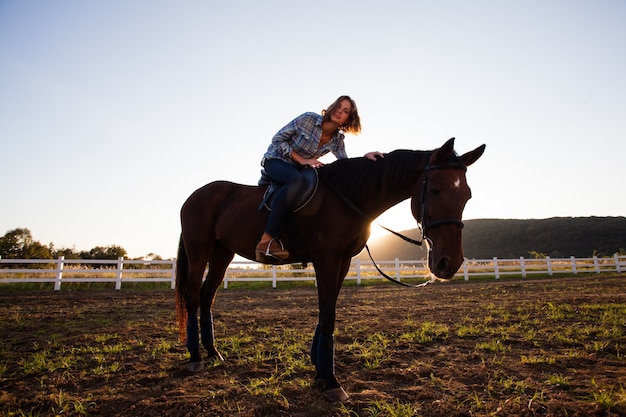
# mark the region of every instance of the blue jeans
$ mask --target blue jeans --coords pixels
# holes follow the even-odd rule
[[[279,159],[272,158],[265,160],[264,165],[265,172],[271,179],[273,183],[282,184],[275,193],[272,202],[272,208],[264,231],[274,238],[279,238],[287,217],[290,213],[296,197],[300,191],[304,181],[300,172],[301,166],[297,165],[293,165]]]

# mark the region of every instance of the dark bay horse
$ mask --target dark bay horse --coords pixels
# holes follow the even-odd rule
[[[338,160],[318,170],[320,182],[317,192],[307,205],[291,216],[288,232],[282,236],[283,242],[292,256],[283,263],[313,262],[316,277],[319,303],[319,320],[313,336],[311,359],[316,371],[316,380],[331,401],[345,401],[348,397],[335,377],[333,340],[337,299],[352,258],[363,249],[368,239],[371,221],[391,207],[411,197],[411,210],[414,217],[422,226],[424,237],[430,244],[428,267],[435,276],[445,279],[452,278],[463,262],[462,237],[462,212],[467,201],[471,197],[465,174],[467,168],[484,153],[485,144],[461,156],[454,152],[454,137],[434,151],[397,150],[376,161],[360,158]],[[254,261],[256,244],[263,232],[268,215],[267,209],[258,210],[266,187],[242,185],[224,181],[215,181],[197,190],[184,203],[181,210],[182,230],[177,260],[176,282],[177,316],[182,338],[186,340],[191,359],[186,368],[194,373],[203,369],[200,347],[200,339],[208,354],[208,359],[223,359],[214,344],[212,307],[226,270],[236,253]],[[208,273],[203,284],[203,274],[208,263]],[[198,307],[200,311],[200,335],[198,327]]]

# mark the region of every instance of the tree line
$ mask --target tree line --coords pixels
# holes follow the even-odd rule
[[[65,259],[104,260],[116,260],[121,257],[127,259],[127,251],[122,247],[117,245],[101,246],[97,246],[89,250],[78,251],[68,248],[56,248],[53,243],[45,245],[34,239],[30,230],[26,228],[17,228],[7,232],[0,239],[0,257],[4,259],[55,259],[63,255]],[[146,258],[157,260],[161,260],[160,256],[153,254],[149,254]]]

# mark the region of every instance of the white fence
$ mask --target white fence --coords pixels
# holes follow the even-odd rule
[[[170,283],[170,288],[175,289],[175,260],[126,260],[122,258],[115,260],[67,260],[62,257],[56,259],[0,259],[0,284],[21,283],[53,283],[55,292],[60,290],[63,283],[115,283],[115,289],[120,290],[123,283]],[[626,256],[616,254],[609,258],[572,258],[510,259],[466,259],[455,277],[462,277],[467,281],[472,277],[492,277],[496,279],[506,276],[517,276],[567,274],[615,272],[619,273],[626,272]],[[229,283],[257,281],[272,282],[272,287],[276,288],[278,282],[295,281],[304,281],[315,282],[315,274],[311,265],[303,269],[300,264],[280,266],[263,266],[253,261],[234,261],[230,265],[226,273],[223,285],[228,288]],[[404,280],[429,279],[429,274],[424,261],[403,261],[396,260],[377,262],[378,267],[388,275],[399,281]],[[355,280],[358,286],[365,279],[384,279],[378,272],[372,262],[355,259],[352,263],[346,279]]]

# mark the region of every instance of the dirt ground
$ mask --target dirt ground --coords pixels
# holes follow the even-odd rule
[[[421,289],[409,289],[391,284],[343,288],[337,309],[336,374],[351,398],[344,404],[329,403],[311,381],[315,373],[307,356],[318,313],[315,287],[219,290],[214,312],[217,346],[226,360],[193,375],[184,371],[187,350],[179,341],[174,316],[174,291],[166,290],[0,291],[0,416],[94,415],[109,416],[544,416],[625,416],[626,408],[626,276],[613,275],[543,279],[436,283]]]

